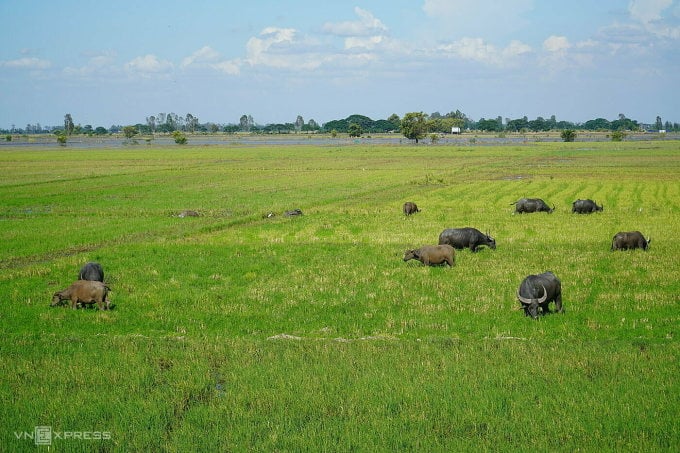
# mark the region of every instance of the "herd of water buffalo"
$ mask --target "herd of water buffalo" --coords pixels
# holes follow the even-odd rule
[[[469,248],[472,252],[476,252],[480,246],[486,246],[492,249],[496,249],[496,242],[494,238],[472,227],[450,228],[443,230],[439,236],[438,245],[434,246],[430,245],[406,251],[403,260],[407,261],[413,259],[418,260],[425,265],[455,265],[455,249]],[[535,319],[541,314],[546,314],[550,312],[549,307],[550,302],[554,302],[557,312],[563,313],[561,287],[561,281],[551,272],[547,271],[541,274],[527,276],[522,281],[517,291],[517,298],[526,316],[530,316]],[[611,250],[648,249],[651,239],[646,239],[639,230],[630,232],[618,232],[612,239]],[[515,206],[515,214],[542,212],[552,213],[556,207],[550,207],[540,198],[523,198],[510,204]],[[587,214],[603,210],[603,206],[596,204],[592,199],[583,200],[579,199],[572,203],[572,213]],[[414,202],[406,202],[403,207],[404,215],[409,216],[421,211]]]
[[[496,239],[472,227],[464,228],[448,228],[442,231],[439,237],[438,245],[429,245],[405,251],[404,261],[415,259],[426,265],[444,265],[455,266],[455,249],[469,248],[473,252],[477,252],[480,246],[496,249]],[[96,304],[100,310],[111,308],[108,294],[110,290],[104,282],[104,272],[102,266],[95,262],[88,262],[81,268],[77,280],[67,288],[53,294],[51,306],[56,306],[68,301],[74,310],[79,306]],[[563,311],[562,303],[561,282],[551,271],[535,275],[530,275],[523,279],[517,291],[517,298],[526,315],[536,319],[539,314],[550,313],[549,304],[554,301],[557,313]],[[648,249],[651,239],[647,239],[638,231],[616,233],[612,239],[611,250]],[[542,212],[552,213],[556,207],[551,208],[540,198],[523,198],[511,204],[515,206],[515,214]],[[603,210],[602,206],[589,199],[579,200],[572,202],[572,213],[587,214]],[[412,202],[406,202],[403,206],[403,212],[407,216],[420,212],[418,206]],[[177,217],[195,217],[200,215],[194,211],[182,211]],[[295,216],[302,215],[302,210],[285,211],[285,216]],[[265,217],[272,217],[274,213],[270,213]]]

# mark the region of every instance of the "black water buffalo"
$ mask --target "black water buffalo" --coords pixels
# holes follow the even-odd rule
[[[589,199],[585,200],[578,199],[572,203],[572,213],[587,214],[599,211],[603,211],[603,206],[598,206],[594,201]]]
[[[99,263],[95,262],[88,262],[81,268],[78,277],[79,280],[97,281],[102,282],[104,281],[104,272],[102,267]]]
[[[405,202],[403,206],[403,211],[406,216],[408,216],[415,213],[420,212],[420,211],[415,203],[411,202]]]
[[[645,239],[641,232],[637,231],[631,232],[620,232],[615,235],[612,240],[611,250],[624,250],[640,248],[647,250],[651,242],[651,238]]]
[[[542,199],[536,198],[523,198],[515,202],[511,203],[511,205],[515,205],[515,213],[526,213],[543,212],[552,213],[555,208],[550,208]]]
[[[288,210],[284,212],[284,216],[291,217],[303,215],[302,211],[299,209],[295,209],[291,210]]]
[[[457,249],[462,249],[468,247],[472,252],[476,252],[481,245],[485,245],[493,249],[496,249],[496,241],[487,234],[483,234],[477,229],[469,227],[463,228],[444,229],[439,236],[439,244],[447,244]]]
[[[429,246],[424,246],[418,249],[408,250],[405,253],[403,260],[406,261],[413,259],[418,260],[425,265],[432,265],[447,264],[450,266],[455,266],[455,251],[452,246],[445,244],[443,245]]]
[[[538,317],[539,309],[544,314],[549,313],[549,303],[554,300],[557,312],[563,312],[561,289],[561,282],[553,273],[548,271],[541,274],[527,276],[521,283],[517,293],[517,297],[521,304],[526,316],[530,316],[535,319]]]

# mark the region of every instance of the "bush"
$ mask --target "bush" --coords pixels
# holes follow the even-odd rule
[[[625,138],[627,134],[625,132],[621,131],[613,131],[611,135],[611,140],[617,142],[623,141]]]
[[[560,135],[564,142],[574,142],[577,135],[575,131],[571,129],[567,129],[562,131]]]
[[[176,144],[178,144],[183,145],[187,143],[187,139],[185,135],[181,132],[176,130],[172,134]]]
[[[65,134],[62,133],[57,135],[57,141],[60,145],[64,146],[66,144],[67,140],[67,138]]]

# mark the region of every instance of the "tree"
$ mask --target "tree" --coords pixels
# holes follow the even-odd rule
[[[405,137],[411,140],[415,140],[416,144],[424,137],[427,132],[427,115],[422,112],[414,112],[406,113],[400,123],[400,130]]]
[[[241,131],[247,132],[251,132],[250,131],[254,124],[254,121],[251,115],[245,115],[245,114],[240,117],[240,119],[239,123]]]
[[[199,122],[197,117],[194,117],[191,113],[187,113],[186,115],[186,119],[185,123],[187,131],[193,133],[195,132]]]
[[[564,142],[574,142],[577,134],[575,130],[567,129],[562,131],[560,135]]]
[[[67,113],[64,118],[64,130],[67,135],[71,135],[73,132],[75,128],[75,126],[73,122],[72,117],[70,113]]]
[[[362,135],[363,131],[361,126],[357,123],[351,123],[348,128],[349,137],[359,137]]]
[[[661,117],[659,116],[657,116],[655,126],[657,131],[664,129]]]
[[[295,129],[296,131],[300,132],[305,123],[303,117],[300,115],[298,115],[294,124],[295,124]]]
[[[123,132],[124,136],[128,139],[130,139],[136,135],[138,134],[138,129],[134,126],[127,126],[123,127]]]
[[[146,118],[146,122],[150,129],[152,134],[155,133],[156,127],[156,117],[152,115]]]
[[[387,121],[393,125],[393,129],[391,130],[397,130],[400,128],[400,124],[401,120],[397,114],[395,113],[394,113],[388,117],[386,121]]]

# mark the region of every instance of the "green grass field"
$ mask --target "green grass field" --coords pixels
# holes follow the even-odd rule
[[[131,147],[120,149],[46,149],[4,146],[0,151],[0,374],[0,451],[34,450],[34,427],[51,426],[54,451],[646,451],[680,450],[680,270],[680,141],[535,143],[518,146],[275,146]],[[436,243],[443,228],[473,226],[497,239],[497,250],[458,251],[455,268],[429,267],[401,260],[406,249]],[[50,308],[51,294],[68,286],[86,261],[100,261],[112,292],[113,310]],[[532,320],[521,313],[515,294],[523,277],[551,269],[562,281],[565,312]],[[633,229],[653,238],[649,251],[610,252],[613,234]],[[557,208],[553,214],[513,215],[512,202],[522,197],[539,197]],[[572,200],[592,197],[605,211],[589,215],[570,214]],[[415,201],[423,211],[406,219],[400,210],[405,201]],[[185,208],[200,211],[198,219],[173,217]],[[305,215],[287,219],[282,212],[301,208]]]

